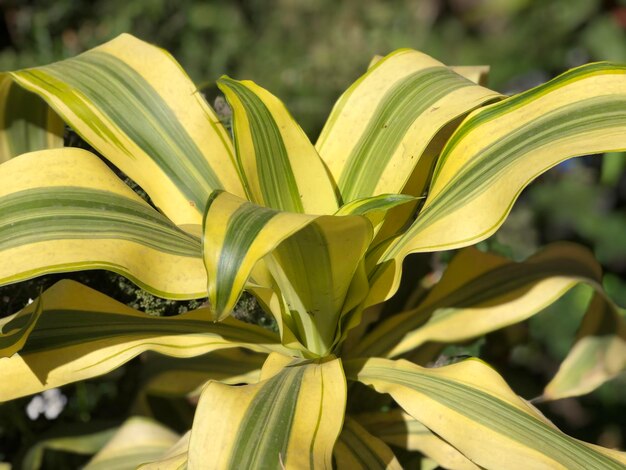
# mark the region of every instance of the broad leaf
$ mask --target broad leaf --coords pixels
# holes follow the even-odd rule
[[[143,288],[159,296],[179,299],[200,298],[206,295],[206,272],[203,266],[200,240],[180,230],[165,217],[141,199],[127,186],[96,156],[84,150],[75,148],[45,150],[24,154],[0,165],[0,284],[6,284],[49,273],[94,269],[107,269],[124,275]]]
[[[284,351],[276,335],[267,330],[232,319],[213,324],[206,308],[171,317],[153,317],[137,311],[93,290],[72,281],[61,281],[43,293],[40,300],[43,310],[27,337],[23,347],[17,354],[10,355],[12,350],[0,351],[0,366],[3,376],[0,386],[0,402],[104,374],[120,366],[139,354],[149,350],[175,357],[191,357],[201,355],[215,350],[242,347],[258,352]],[[29,317],[35,313],[35,302],[2,324],[2,334],[11,334],[14,330],[30,328]]]
[[[626,312],[609,302],[601,295],[596,293],[592,299],[587,313],[578,332],[576,342],[561,365],[556,375],[545,388],[542,398],[546,400],[556,399],[585,394],[592,391],[605,382],[626,371]]]
[[[136,470],[186,470],[187,468],[189,441],[192,432],[188,431],[172,446],[162,455],[156,460],[139,466]]]
[[[42,97],[76,132],[144,189],[160,209],[177,225],[200,224],[206,202],[214,189],[224,189],[235,194],[244,195],[234,162],[233,150],[227,134],[217,117],[177,62],[166,52],[125,33],[105,44],[73,58],[40,67],[11,72],[11,76],[22,86]]]
[[[23,153],[50,148],[63,147],[64,126],[62,121],[54,111],[40,98],[16,85],[8,74],[0,74],[0,163],[8,160]]]
[[[113,468],[117,470],[135,470],[138,465],[154,460],[162,455],[179,440],[179,436],[175,433],[154,421],[141,417],[132,417],[125,422],[113,436],[109,442],[94,456],[84,468],[86,470],[107,470]]]
[[[347,354],[353,356],[380,356],[397,357],[429,342],[450,343],[468,340],[524,320],[540,312],[578,284],[585,283],[597,291],[586,312],[574,349],[567,358],[561,370],[546,391],[545,398],[559,398],[587,393],[626,369],[626,319],[620,314],[617,306],[606,296],[601,285],[601,269],[590,252],[580,246],[568,243],[552,244],[524,262],[517,263],[492,253],[483,253],[473,248],[464,249],[453,259],[439,282],[425,299],[414,309],[394,315],[379,325],[363,338]]]
[[[392,451],[385,443],[365,430],[357,421],[347,416],[339,438],[336,443],[333,452],[337,467],[341,469],[370,470],[382,469],[395,470],[401,470],[402,468]]]
[[[399,409],[394,409],[387,412],[376,412],[360,414],[354,417],[357,422],[375,436],[390,445],[402,448],[411,451],[418,451],[432,459],[443,468],[451,468],[461,470],[475,470],[479,468],[456,449],[431,431],[421,423]]]
[[[302,343],[312,351],[324,355],[332,345],[338,320],[346,301],[352,281],[372,236],[371,223],[364,216],[317,216],[277,211],[256,205],[226,193],[218,193],[211,199],[205,219],[203,247],[209,282],[209,299],[217,319],[229,315],[257,262],[267,255],[272,254],[264,260],[288,305],[287,312],[293,317],[290,322],[296,325],[292,330],[300,333]],[[364,298],[367,291],[359,293]]]
[[[344,205],[337,211],[335,215],[362,215],[367,217],[373,225],[375,235],[386,220],[387,216],[391,210],[400,206],[405,206],[415,201],[419,198],[404,194],[384,194],[376,196],[356,199]]]
[[[202,393],[194,421],[189,448],[189,469],[228,468],[244,468],[248,469],[267,468],[331,468],[332,449],[341,430],[344,415],[346,395],[346,385],[341,363],[338,359],[328,358],[324,360],[290,363],[291,359],[272,355],[264,366],[262,379],[258,384],[235,387],[210,381]]]
[[[113,436],[117,430],[118,426],[114,426],[110,423],[106,423],[90,422],[90,423],[71,424],[65,423],[62,426],[62,430],[56,429],[52,432],[47,432],[43,435],[38,436],[39,442],[29,448],[20,464],[20,468],[27,470],[40,470],[44,461],[44,455],[46,451],[64,452],[83,455],[92,455],[99,451]]]
[[[626,67],[608,63],[594,63],[571,70],[545,84],[474,112],[462,123],[448,142],[437,163],[425,204],[412,226],[388,246],[378,259],[382,265],[374,276],[382,286],[378,288],[390,296],[397,288],[402,261],[408,253],[445,250],[474,244],[494,233],[502,224],[521,191],[537,176],[568,158],[622,149],[626,148]]]
[[[238,81],[223,76],[218,82],[218,86],[225,95],[234,113],[233,128],[237,158],[246,190],[251,201],[260,205],[284,211],[314,214],[332,214],[338,209],[335,189],[325,167],[315,149],[306,135],[289,113],[283,103],[267,91],[250,81]]]
[[[580,282],[590,283],[600,290],[601,270],[590,252],[579,246],[567,243],[551,245],[522,263],[517,263],[495,254],[481,252],[474,248],[467,248],[455,256],[439,282],[425,299],[414,309],[394,315],[378,326],[358,344],[352,353],[356,356],[397,356],[430,341],[445,342],[456,342],[470,339],[527,319],[555,301]]]
[[[445,125],[484,103],[499,98],[499,94],[479,86],[457,74],[439,62],[419,52],[405,49],[395,52],[380,60],[372,67],[343,94],[336,104],[316,144],[319,153],[324,160],[338,185],[344,204],[356,199],[387,193],[402,193],[404,187],[431,140]]]
[[[171,397],[199,394],[200,387],[210,380],[215,380],[227,384],[256,383],[260,376],[260,371],[265,359],[263,355],[237,349],[219,350],[206,355],[183,359],[155,355],[143,363],[141,378],[142,382],[141,393],[142,399],[147,395],[154,396]]]
[[[371,386],[381,393],[389,393],[405,411],[453,446],[479,466],[487,468],[525,469],[529,468],[599,470],[622,469],[626,463],[626,455],[579,441],[564,434],[560,431],[532,406],[517,396],[494,370],[479,360],[469,360],[449,366],[432,369],[423,368],[403,360],[370,359],[345,362],[347,376]]]

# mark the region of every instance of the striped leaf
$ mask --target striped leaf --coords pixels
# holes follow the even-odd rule
[[[456,73],[479,85],[484,86],[486,85],[490,69],[490,66],[482,65],[477,66],[450,66],[450,69]]]
[[[266,262],[275,279],[286,304],[285,315],[292,331],[296,333],[299,340],[312,353],[323,356],[331,352],[342,334],[342,320],[358,311],[368,292],[368,287],[362,260],[372,236],[371,226],[365,217],[353,216],[320,218],[283,242]]]
[[[0,357],[9,357],[22,349],[41,314],[43,309],[39,298],[30,310],[25,309],[12,316],[8,316],[0,319],[0,349],[1,353]],[[13,321],[20,324],[20,328],[10,328],[5,325]]]
[[[411,416],[399,409],[394,409],[387,412],[379,412],[365,413],[355,416],[355,420],[369,432],[389,445],[399,447],[411,451],[418,451],[427,456],[443,468],[451,468],[461,470],[478,470],[478,467],[452,446],[431,431],[425,426]]]
[[[204,261],[208,275],[208,288],[209,300],[216,319],[222,319],[229,315],[241,293],[256,263],[275,248],[282,241],[315,220],[315,216],[282,212],[256,205],[226,192],[215,192],[209,201],[204,219],[203,246]]]
[[[62,121],[54,111],[39,97],[16,85],[8,74],[0,74],[0,163],[8,160],[23,153],[50,148],[63,147],[64,126]]]
[[[357,421],[346,416],[345,422],[338,440],[335,445],[333,452],[337,468],[341,469],[368,470],[384,469],[393,470],[401,470],[402,467],[389,447],[382,441],[370,433],[360,425]]]
[[[110,441],[90,460],[84,468],[86,470],[107,470],[111,469],[122,470],[135,470],[138,465],[154,460],[166,452],[179,440],[179,435],[150,419],[142,417],[130,417],[112,437]]]
[[[486,102],[499,98],[497,93],[481,87],[455,73],[439,62],[419,52],[404,49],[395,52],[380,60],[372,67],[343,94],[336,104],[316,144],[319,153],[326,163],[337,184],[344,204],[356,199],[387,193],[402,193],[404,187],[431,140],[447,124]]]
[[[188,431],[171,447],[162,455],[158,459],[148,463],[138,466],[136,470],[187,470],[188,454],[189,443],[191,432]]]
[[[115,426],[108,422],[96,422],[92,421],[88,423],[63,423],[61,428],[53,428],[53,432],[47,431],[37,436],[38,442],[30,447],[19,464],[19,468],[26,470],[40,470],[43,465],[46,451],[61,452],[88,456],[97,453],[113,436],[120,426]]]
[[[479,360],[469,360],[449,366],[433,369],[422,368],[403,360],[395,361],[378,358],[345,362],[347,376],[371,386],[381,393],[389,393],[405,411],[453,446],[478,466],[489,468],[526,469],[596,469],[600,470],[622,469],[626,463],[626,455],[579,441],[562,433],[531,405],[517,396],[494,370]]]
[[[193,425],[189,448],[189,469],[231,468],[260,469],[295,468],[331,468],[332,450],[342,426],[346,397],[346,382],[339,359],[327,358],[323,360],[290,363],[291,359],[272,355],[265,364],[261,382],[256,384],[236,387],[210,382],[201,395]]]
[[[227,193],[218,193],[211,199],[205,219],[203,246],[209,282],[209,297],[216,319],[227,316],[237,300],[257,261],[269,254],[264,260],[287,304],[287,311],[292,317],[291,322],[300,333],[302,342],[310,351],[321,355],[327,352],[334,340],[337,322],[345,303],[353,300],[347,298],[352,281],[371,239],[372,231],[370,222],[364,216],[319,216],[282,212],[256,205]],[[364,298],[366,291],[359,294]]]
[[[233,111],[233,129],[237,159],[249,200],[257,204],[278,210],[301,213],[318,214],[333,214],[338,208],[334,189],[325,167],[307,136],[291,116],[282,102],[267,91],[250,81],[239,81],[223,76],[218,82],[218,86],[225,95]]]
[[[438,160],[425,204],[412,226],[392,243],[378,261],[385,264],[375,276],[392,294],[397,286],[401,260],[409,253],[451,249],[474,244],[494,233],[503,222],[520,192],[537,176],[564,160],[572,157],[622,149],[626,148],[626,67],[608,63],[595,63],[573,69],[543,85],[472,113],[458,128],[447,144]],[[395,263],[384,263],[393,259]]]
[[[270,331],[232,319],[219,323],[212,323],[207,308],[172,317],[153,317],[137,311],[93,290],[72,281],[61,281],[43,293],[41,299],[43,310],[29,334],[22,349],[16,354],[10,355],[11,350],[0,351],[0,368],[3,378],[0,382],[0,401],[5,401],[104,374],[122,365],[142,352],[149,350],[173,357],[191,357],[222,349],[241,347],[260,352],[285,351],[279,343],[279,338]],[[35,313],[35,302],[3,323],[2,334],[29,327],[29,317]]]
[[[255,383],[259,380],[261,368],[265,359],[264,355],[237,349],[219,350],[206,355],[184,359],[167,357],[156,355],[143,363],[141,379],[143,383],[141,390],[142,398],[147,396],[175,397],[196,394],[202,385],[211,380],[216,380],[228,384]]]
[[[206,296],[206,273],[202,261],[200,240],[180,230],[165,217],[142,200],[128,187],[96,156],[84,150],[73,148],[64,148],[38,151],[22,155],[0,165],[0,284],[6,284],[49,273],[94,269],[106,269],[124,275],[143,288],[159,296],[177,299],[200,298]]]
[[[489,66],[482,65],[478,66],[449,66],[449,68],[458,74],[468,79],[477,84],[484,86],[486,83],[490,69]],[[385,57],[378,55],[372,56],[372,58],[368,66],[368,70],[375,66],[380,61]]]
[[[419,198],[404,194],[384,194],[376,196],[356,199],[344,205],[337,211],[335,215],[362,215],[368,218],[372,224],[376,234],[386,219],[389,212],[395,208],[415,202]]]
[[[546,400],[552,400],[589,393],[607,381],[626,371],[626,312],[607,301],[597,292],[592,299],[587,313],[578,332],[576,342],[561,365],[556,375],[545,388],[542,398]]]
[[[235,194],[244,195],[234,162],[233,150],[227,134],[215,114],[176,61],[166,52],[124,33],[112,41],[73,58],[45,66],[12,72],[11,75],[17,83],[42,97],[76,132],[144,189],[160,209],[177,225],[200,224],[206,202],[213,189],[224,189]]]
[[[590,252],[580,246],[568,243],[558,243],[550,246],[522,263],[516,263],[494,254],[481,252],[474,248],[468,248],[460,252],[449,265],[441,280],[421,304],[414,309],[390,317],[359,342],[352,354],[356,356],[382,356],[393,357],[407,352],[429,341],[442,342],[455,342],[467,340],[527,319],[555,301],[578,283],[584,282],[601,291],[601,269]],[[604,312],[594,307],[587,315],[603,318]],[[609,300],[604,303],[613,307]]]

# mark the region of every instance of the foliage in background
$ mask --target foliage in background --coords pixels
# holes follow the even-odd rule
[[[223,73],[239,77],[254,77],[257,82],[283,98],[305,130],[316,137],[332,104],[345,86],[361,73],[373,55],[402,47],[410,47],[427,53],[446,63],[460,65],[499,64],[491,73],[490,86],[507,93],[521,91],[563,71],[586,62],[599,60],[626,61],[626,43],[624,33],[626,1],[558,0],[554,1],[520,0],[505,2],[494,0],[379,0],[364,2],[357,0],[308,2],[296,0],[218,0],[207,2],[200,0],[184,0],[174,3],[164,0],[96,0],[92,2],[78,2],[71,0],[42,0],[31,4],[8,0],[4,4],[5,48],[0,54],[0,69],[9,70],[51,62],[89,49],[124,32],[128,32],[160,45],[174,54],[195,81],[213,83]]]

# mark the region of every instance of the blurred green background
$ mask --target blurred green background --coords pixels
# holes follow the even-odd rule
[[[543,82],[567,69],[591,61],[608,60],[626,63],[626,0],[342,0],[267,0],[176,0],[52,0],[20,1],[2,0],[0,24],[0,70],[11,70],[67,58],[127,31],[170,51],[198,85],[207,90],[211,99],[217,95],[213,82],[222,74],[254,80],[280,97],[314,141],[335,100],[366,68],[372,56],[403,47],[419,49],[450,65],[491,64],[489,87],[511,95]],[[591,157],[572,160],[552,170],[524,192],[504,228],[481,246],[521,260],[550,241],[569,239],[589,246],[606,269],[606,287],[623,307],[626,303],[626,159],[622,153],[603,158]],[[487,337],[469,350],[493,363],[526,399],[537,395],[569,348],[589,297],[585,288],[578,288],[525,325],[516,326]],[[106,427],[123,419],[139,386],[140,364],[135,360],[115,374],[83,384],[62,388],[68,402],[57,419],[29,419],[23,410],[31,398],[0,406],[0,461],[18,461],[35,442],[76,426]],[[622,448],[626,445],[626,380],[619,379],[580,399],[563,400],[540,408],[566,432],[589,441]],[[114,276],[90,272],[79,278],[84,282],[117,296],[131,305],[158,313],[176,313],[187,306],[164,304],[143,295]],[[15,312],[27,299],[37,295],[39,285],[49,285],[54,278],[0,289],[0,316]],[[189,403],[159,404],[168,424],[183,430],[191,417]],[[54,451],[44,454],[43,468],[75,468],[87,458]]]

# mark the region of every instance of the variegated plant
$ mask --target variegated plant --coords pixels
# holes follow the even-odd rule
[[[584,393],[618,374],[626,365],[626,328],[622,312],[602,294],[600,269],[585,250],[568,244],[554,245],[520,264],[467,247],[456,256],[440,281],[417,307],[390,317],[368,329],[377,305],[395,294],[407,254],[466,247],[490,236],[503,222],[519,193],[533,178],[569,157],[626,149],[626,67],[605,62],[581,66],[527,92],[507,98],[478,84],[483,68],[450,68],[417,51],[400,50],[378,60],[340,97],[314,146],[278,99],[254,83],[224,77],[217,83],[233,110],[233,139],[178,64],[165,51],[125,35],[74,58],[46,66],[6,73],[0,79],[0,283],[5,284],[48,273],[99,268],[116,271],[156,295],[177,300],[208,297],[210,306],[175,317],[149,317],[72,281],[59,282],[22,311],[1,321],[0,400],[4,401],[106,373],[147,350],[180,358],[196,357],[193,367],[162,371],[149,386],[168,394],[187,393],[204,383],[192,430],[163,455],[145,454],[148,468],[330,468],[334,459],[339,468],[397,468],[399,464],[389,445],[418,450],[446,468],[624,468],[625,455],[566,437],[527,402],[517,396],[494,370],[477,359],[437,368],[424,368],[399,356],[425,364],[439,352],[430,345],[469,339],[530,317],[581,281],[596,289],[575,346],[544,394],[545,400]],[[62,120],[147,192],[158,211],[128,188],[94,153],[62,146]],[[278,334],[228,316],[242,291],[247,289],[278,322]],[[359,382],[391,396],[402,409],[353,413]],[[94,468],[128,451],[128,438],[117,436],[92,462]],[[158,442],[174,442],[170,433]]]

